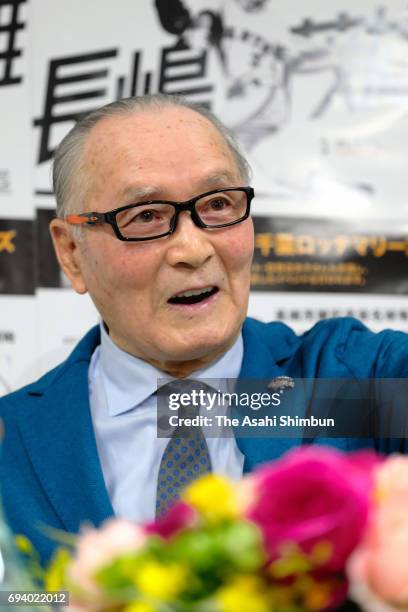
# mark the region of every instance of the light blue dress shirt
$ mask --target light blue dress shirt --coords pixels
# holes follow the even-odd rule
[[[156,394],[158,378],[171,380],[168,375],[148,363],[121,350],[111,339],[101,323],[101,343],[92,355],[89,372],[90,405],[99,456],[107,489],[116,515],[141,523],[153,520],[155,516],[156,489],[159,467],[162,456],[169,438],[157,438]],[[234,437],[207,437],[207,443],[214,472],[236,480],[242,477],[244,457],[238,448]],[[190,378],[219,379],[221,385],[223,380],[238,378],[243,358],[243,340],[241,334],[228,352],[207,367],[192,374]]]

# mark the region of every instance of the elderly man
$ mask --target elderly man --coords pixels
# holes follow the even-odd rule
[[[282,376],[305,378],[335,378],[404,377],[408,371],[408,338],[403,334],[390,332],[374,335],[355,319],[324,321],[300,338],[281,323],[264,324],[246,318],[253,247],[253,228],[249,213],[253,190],[248,185],[248,167],[229,134],[211,114],[175,97],[153,96],[119,101],[94,112],[77,124],[60,145],[55,156],[54,184],[58,213],[50,228],[60,265],[78,293],[89,292],[101,316],[101,327],[90,330],[65,362],[30,386],[1,399],[0,408],[6,432],[0,471],[5,509],[13,531],[27,534],[45,560],[50,556],[54,545],[43,529],[47,526],[76,532],[84,521],[97,524],[114,514],[138,521],[153,520],[161,498],[177,497],[177,490],[163,492],[162,467],[170,452],[179,464],[179,484],[185,484],[199,473],[210,470],[236,478],[261,463],[275,458],[300,441],[286,439],[202,438],[192,456],[178,457],[169,440],[156,435],[156,394],[158,378],[265,379]],[[404,450],[403,440],[349,439],[326,440],[342,450],[374,445],[386,452]]]

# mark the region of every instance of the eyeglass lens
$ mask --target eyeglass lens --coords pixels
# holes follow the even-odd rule
[[[175,206],[160,201],[153,204],[139,205],[119,212],[116,216],[117,227],[124,238],[144,238],[162,235],[168,232],[175,214]],[[195,209],[202,222],[209,226],[217,226],[234,222],[245,216],[247,205],[247,194],[242,191],[223,191],[201,197],[196,201]]]

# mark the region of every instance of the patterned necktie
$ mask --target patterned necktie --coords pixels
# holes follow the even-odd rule
[[[201,476],[212,471],[211,462],[208,447],[201,427],[188,427],[180,425],[175,428],[162,456],[157,483],[156,506],[156,518],[161,517],[175,501],[179,499],[181,490]],[[210,389],[200,382],[179,380],[166,385],[165,390],[166,395],[172,393],[185,393],[193,389]],[[191,406],[180,406],[177,413],[179,418],[192,418],[199,414],[199,408]]]

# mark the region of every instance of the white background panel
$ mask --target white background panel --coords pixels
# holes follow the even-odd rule
[[[13,390],[29,382],[32,373],[35,378],[38,374],[38,354],[39,332],[37,324],[37,302],[34,296],[1,296],[0,332],[0,395]],[[28,368],[33,369],[28,378],[26,373]]]
[[[299,334],[305,331],[322,318],[342,316],[352,316],[360,319],[371,329],[376,332],[389,328],[408,332],[408,300],[406,296],[393,296],[373,294],[368,295],[343,293],[261,292],[252,292],[250,296],[248,315],[266,322],[280,320],[290,326]]]
[[[40,375],[44,373],[65,359],[84,334],[94,325],[98,322],[98,314],[88,295],[80,295],[69,289],[38,289],[37,298],[39,318],[39,359],[34,360],[32,364],[32,373],[36,364]],[[27,371],[27,379],[31,373]]]

